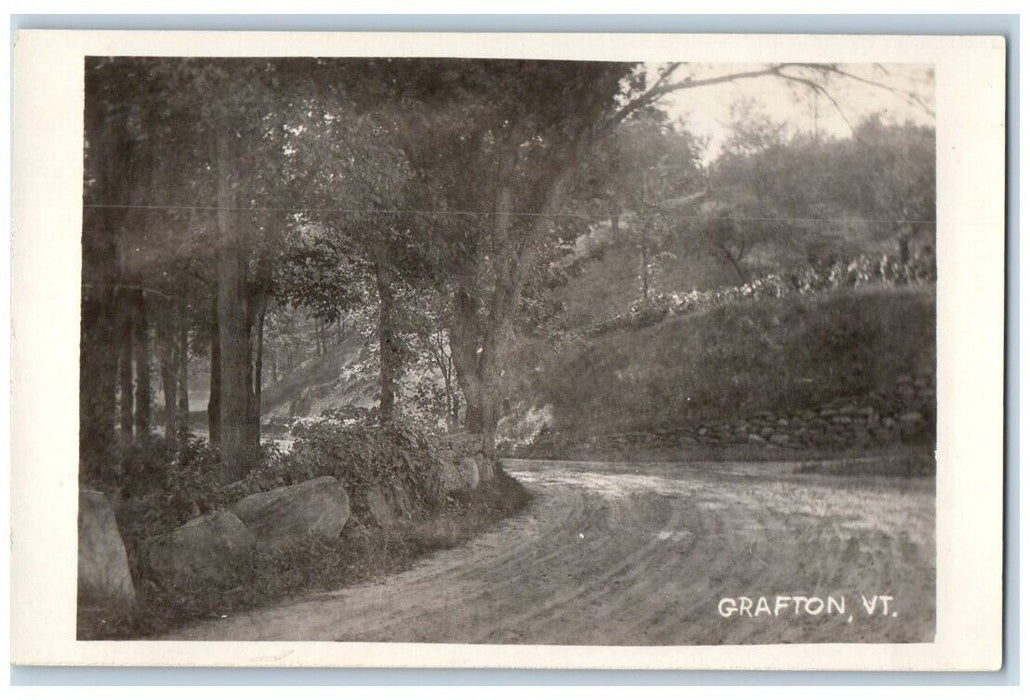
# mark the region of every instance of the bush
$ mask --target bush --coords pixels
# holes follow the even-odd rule
[[[179,442],[154,435],[122,451],[123,474],[101,483],[88,484],[103,492],[119,494],[116,516],[128,549],[140,549],[144,539],[172,530],[193,517],[224,508],[246,496],[324,476],[335,476],[351,494],[370,486],[387,486],[398,484],[417,498],[417,505],[431,508],[439,505],[443,496],[437,489],[433,474],[443,458],[444,446],[439,437],[402,420],[381,427],[374,412],[347,409],[327,412],[319,419],[291,426],[297,439],[290,453],[284,453],[273,443],[262,444],[255,467],[242,480],[223,486],[218,452],[202,439],[192,435]]]
[[[220,488],[220,469],[217,451],[209,446],[205,440],[190,435],[177,446],[171,441],[156,436],[129,452],[137,461],[127,462],[121,490],[108,486],[107,493],[118,493],[120,498],[116,499],[115,515],[130,558],[130,565],[137,580],[142,560],[143,542],[147,539],[175,528],[191,518],[223,507],[227,502],[227,496]]]
[[[381,486],[399,484],[407,491],[414,494],[422,505],[431,507],[439,504],[442,495],[435,488],[434,472],[442,462],[445,446],[439,436],[418,427],[409,421],[400,418],[384,425],[375,422],[375,417],[334,419],[334,412],[327,412],[321,421],[308,423],[294,433],[300,435],[284,462],[290,473],[309,478],[326,475],[333,476],[342,482],[349,491],[357,492],[368,486]]]
[[[121,638],[155,634],[192,619],[252,607],[287,594],[344,584],[403,568],[420,554],[464,541],[524,505],[529,497],[519,485],[504,475],[465,497],[447,498],[438,491],[434,473],[444,459],[453,457],[440,437],[404,420],[379,426],[374,412],[348,410],[327,412],[321,418],[292,426],[297,439],[290,453],[283,453],[273,444],[263,444],[257,463],[246,478],[223,487],[217,450],[195,436],[178,442],[155,436],[123,451],[123,476],[95,486],[109,493],[120,492],[114,507],[138,595],[137,609],[119,616],[80,601],[79,638]],[[284,548],[246,553],[230,563],[230,574],[222,581],[178,579],[170,581],[151,570],[146,557],[145,540],[169,531],[198,515],[224,508],[247,495],[297,483],[321,476],[334,476],[354,495],[368,486],[399,485],[416,499],[415,519],[402,521],[388,531],[367,528],[352,517],[340,538],[330,540],[313,538]]]

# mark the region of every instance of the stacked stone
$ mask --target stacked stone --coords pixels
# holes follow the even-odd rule
[[[810,409],[785,413],[766,411],[733,421],[705,421],[674,428],[590,436],[580,441],[554,433],[543,434],[524,454],[533,455],[563,454],[568,448],[583,445],[597,451],[615,454],[635,448],[654,448],[727,447],[735,445],[750,445],[776,450],[799,450],[813,448],[857,448],[892,445],[933,433],[936,425],[936,391],[934,373],[929,370],[896,377],[890,390],[831,401]]]

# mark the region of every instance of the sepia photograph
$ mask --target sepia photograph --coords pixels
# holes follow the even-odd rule
[[[74,530],[74,642],[293,642],[659,648],[818,645],[931,647],[942,629],[942,590],[955,602],[955,560],[942,558],[957,492],[949,438],[939,428],[939,384],[954,387],[941,358],[947,288],[938,289],[938,259],[955,260],[938,231],[940,192],[956,193],[940,167],[942,149],[957,133],[940,126],[941,71],[933,60],[807,60],[762,60],[752,41],[739,59],[670,60],[619,60],[402,51],[347,55],[259,51],[239,55],[89,50],[78,58],[81,112],[62,116],[79,147],[75,241],[66,268],[76,288],[77,465],[61,467],[77,491]]]
[[[711,65],[455,59],[235,59],[90,57],[85,61],[78,637],[637,645],[934,640],[935,152],[933,69],[924,65]]]

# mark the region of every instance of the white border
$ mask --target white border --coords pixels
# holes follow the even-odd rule
[[[1004,254],[1004,41],[996,37],[808,36],[775,35],[417,34],[21,31],[15,51],[12,472],[12,661],[24,664],[445,667],[965,670],[996,670],[1001,661],[1002,433]],[[935,644],[794,645],[659,647],[582,647],[260,642],[80,642],[74,641],[77,480],[78,368],[83,56],[101,54],[172,55],[356,55],[513,57],[730,63],[760,61],[934,63],[937,77],[938,157],[938,434],[938,635]]]

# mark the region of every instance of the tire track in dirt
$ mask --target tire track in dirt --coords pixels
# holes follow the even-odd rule
[[[848,641],[921,641],[933,638],[934,601],[933,480],[891,481],[792,474],[766,465],[623,465],[512,461],[507,467],[537,496],[529,511],[461,547],[436,553],[411,570],[374,582],[188,627],[166,636],[170,639],[303,640],[647,645]],[[860,593],[894,594],[904,617],[869,618],[850,625],[838,617],[722,618],[716,608],[723,596],[846,595],[857,601]]]
[[[505,621],[505,625],[510,628],[538,625],[541,621],[554,618],[559,610],[567,617],[570,612],[593,607],[601,600],[625,595],[621,590],[624,581],[635,581],[640,579],[648,565],[653,563],[653,553],[663,543],[655,534],[674,531],[684,517],[681,510],[670,510],[656,530],[652,527],[642,528],[631,519],[625,519],[626,512],[633,514],[633,509],[622,507],[621,512],[612,512],[605,523],[607,532],[618,531],[631,534],[634,544],[622,558],[608,556],[599,558],[596,551],[586,552],[589,559],[613,563],[599,571],[584,570],[574,579],[580,582],[570,590],[551,597],[542,605]],[[600,542],[610,555],[614,545],[608,537]],[[491,631],[485,630],[482,639],[488,638]],[[595,529],[596,523],[590,523],[589,531]],[[592,531],[590,539],[597,540]]]

